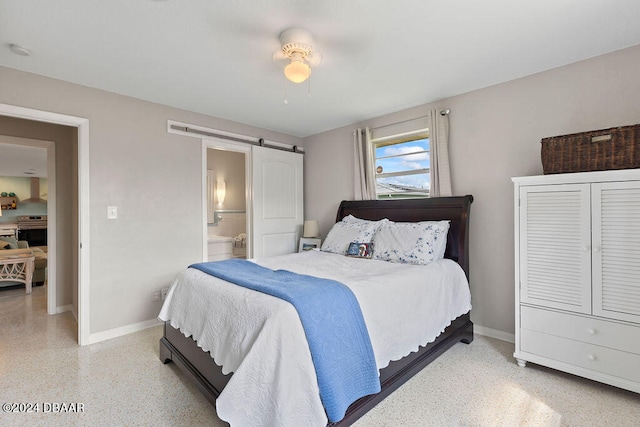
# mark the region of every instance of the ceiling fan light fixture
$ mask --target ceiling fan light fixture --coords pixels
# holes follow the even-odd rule
[[[304,62],[304,60],[292,58],[291,62],[284,68],[284,73],[287,79],[295,83],[301,83],[308,79],[310,75],[311,69],[309,65]]]
[[[281,45],[281,49],[273,54],[273,60],[288,60],[289,62],[284,68],[285,77],[290,81],[294,83],[301,83],[309,79],[311,74],[311,67],[316,66],[320,63],[322,56],[314,50],[312,35],[307,31],[296,27],[284,30],[279,37]]]

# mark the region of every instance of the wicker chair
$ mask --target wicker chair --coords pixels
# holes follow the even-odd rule
[[[9,248],[10,246],[0,248],[0,256],[27,254],[31,254],[35,257],[34,270],[32,281],[35,286],[43,285],[46,279],[47,257],[48,255],[45,247],[36,247],[30,248],[27,241],[18,241],[12,238],[0,237],[0,246],[4,243],[10,243],[8,244],[15,247],[13,248]],[[13,283],[7,282],[1,282],[0,286],[9,286]]]

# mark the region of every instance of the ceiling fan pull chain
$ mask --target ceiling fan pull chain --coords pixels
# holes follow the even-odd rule
[[[284,104],[288,104],[287,94],[286,85],[287,80],[286,77],[284,77],[283,82],[284,100]]]

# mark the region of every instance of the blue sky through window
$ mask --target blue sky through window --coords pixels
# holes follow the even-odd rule
[[[383,177],[380,174],[415,171],[422,169],[429,169],[430,165],[429,138],[378,147],[375,149],[376,161],[376,172],[378,183],[388,184],[419,189],[429,189],[429,172],[406,175]]]

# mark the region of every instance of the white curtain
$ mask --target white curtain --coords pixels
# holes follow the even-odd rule
[[[449,113],[446,109],[442,114],[432,109],[429,116],[430,154],[430,197],[452,196],[451,183],[451,178],[449,160],[448,144],[449,134]]]
[[[374,162],[373,149],[371,142],[371,137],[369,128],[368,127],[363,130],[359,128],[353,132],[354,152],[354,196],[355,200],[371,200],[376,199],[376,187],[374,170],[375,166]]]

